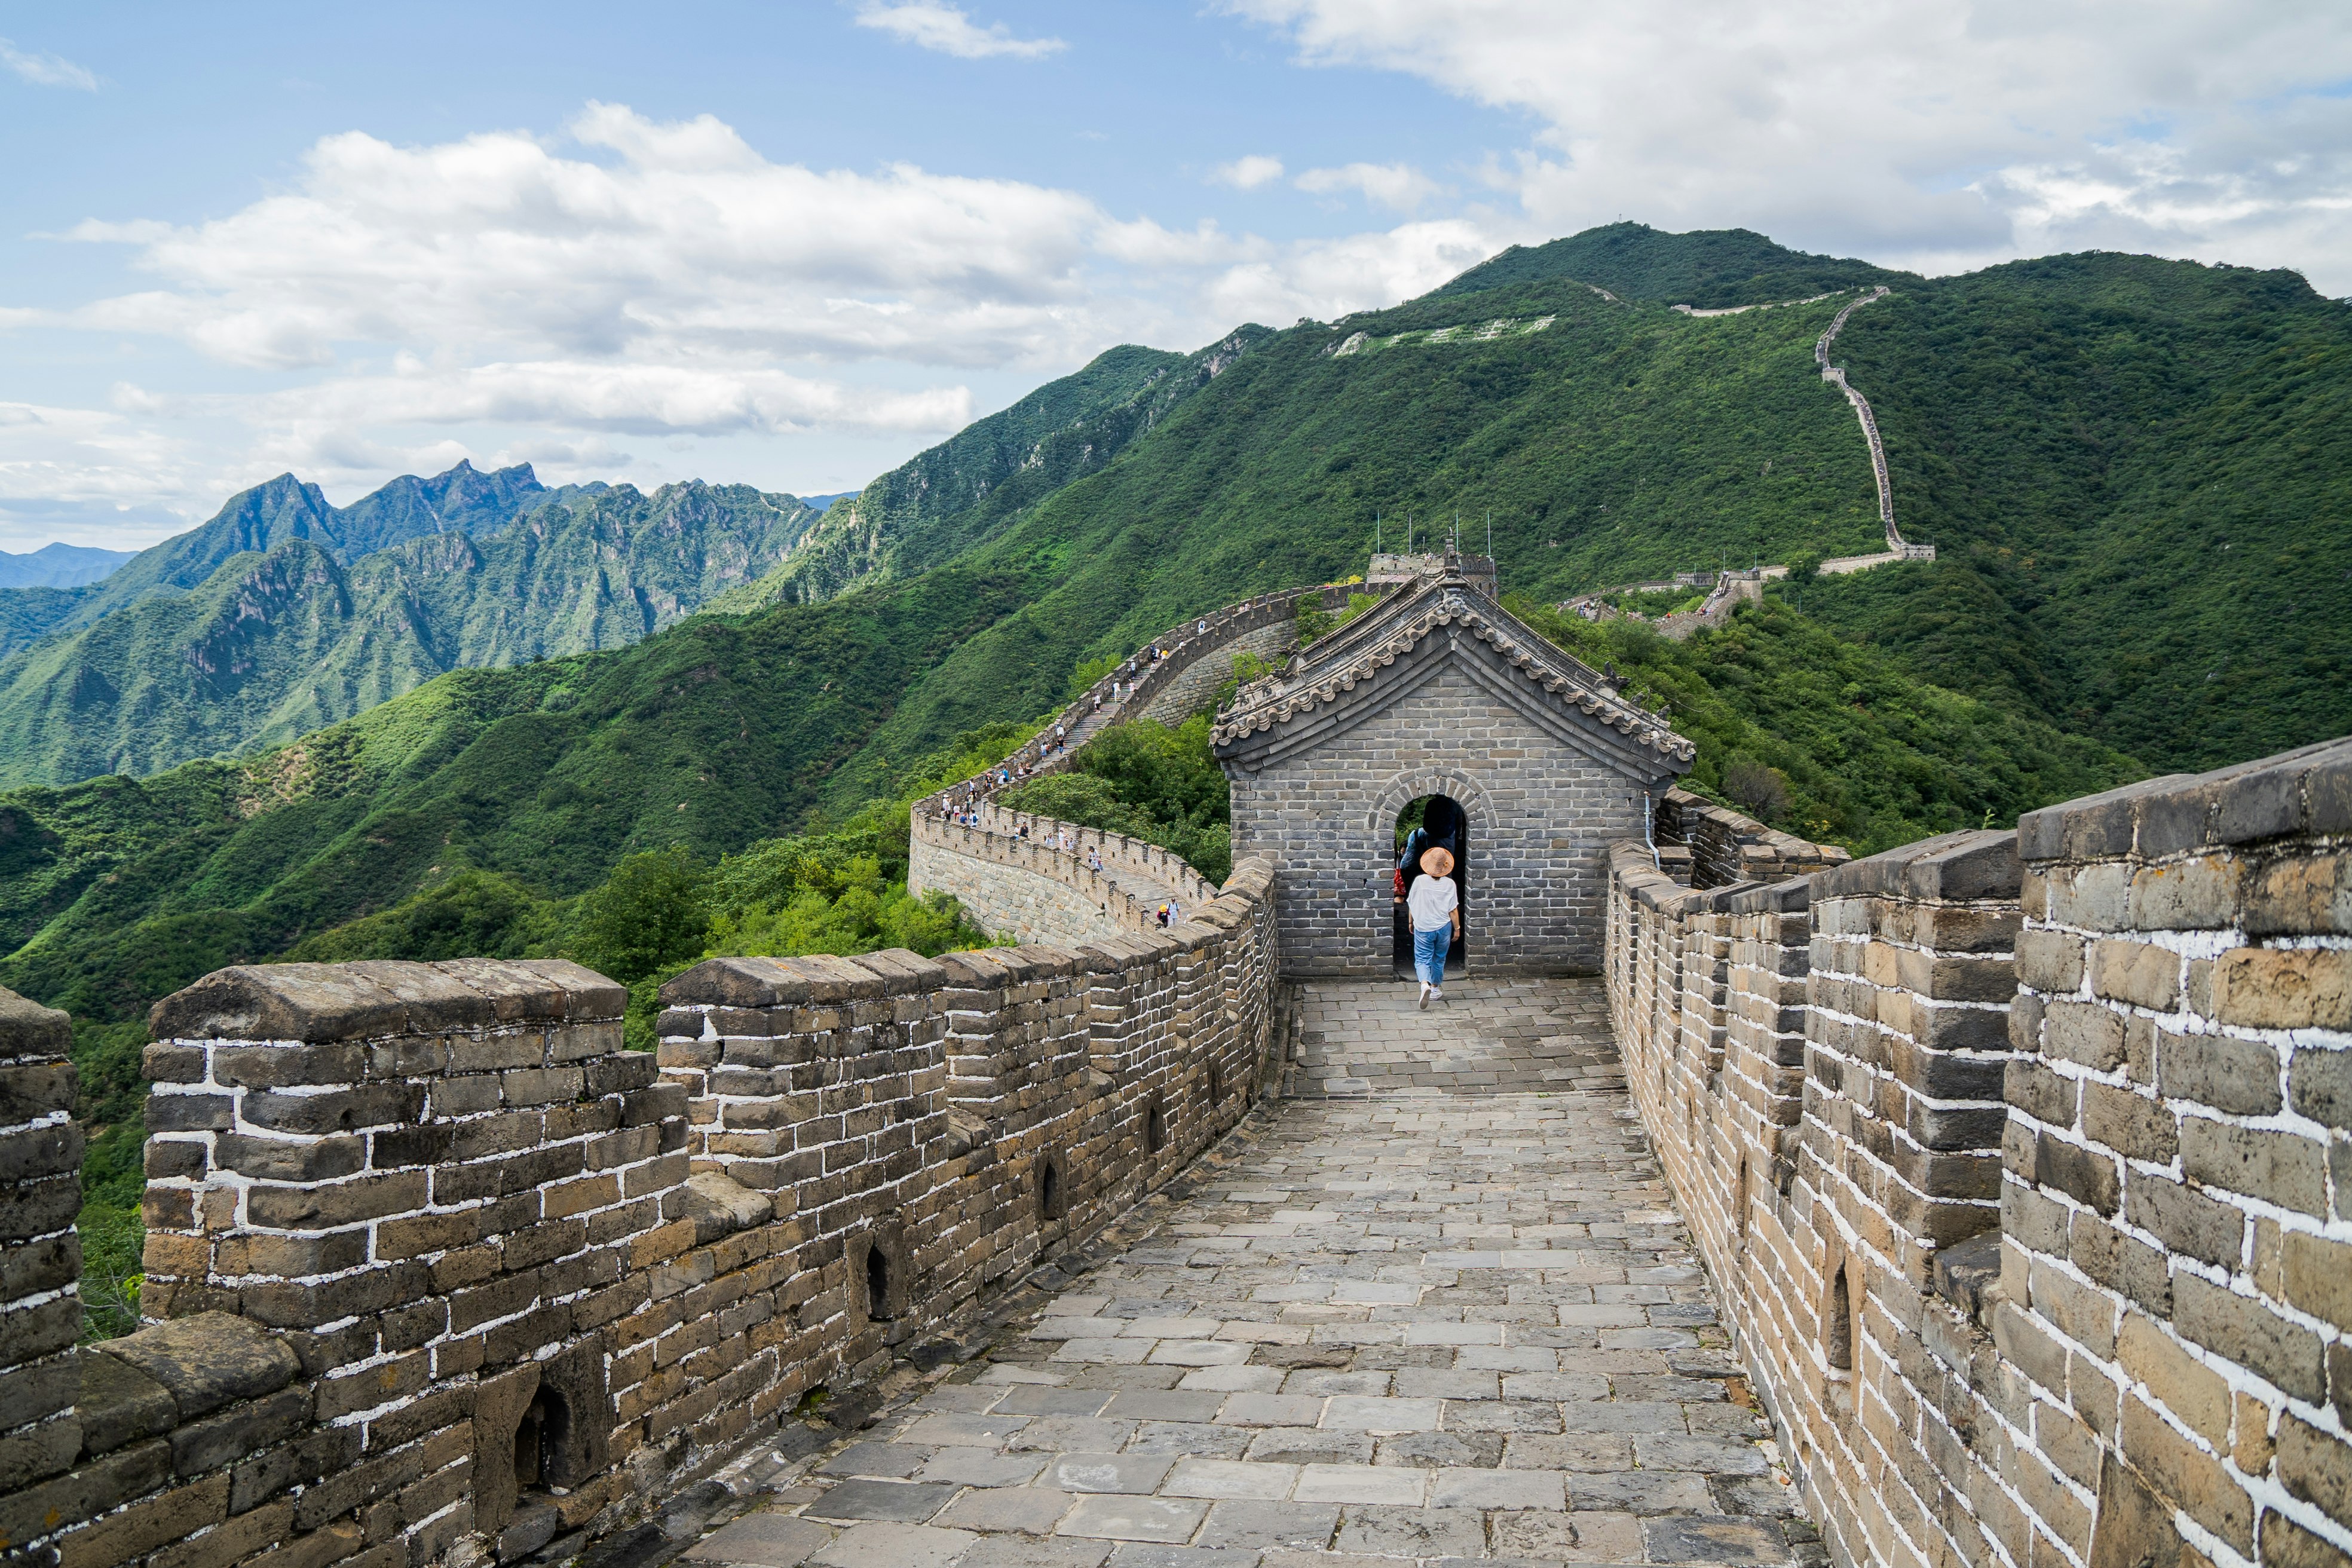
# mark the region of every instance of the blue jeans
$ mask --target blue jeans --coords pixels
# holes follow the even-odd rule
[[[1433,986],[1441,985],[1444,976],[1444,965],[1451,943],[1451,925],[1430,930],[1415,929],[1412,933],[1415,972],[1423,982]]]

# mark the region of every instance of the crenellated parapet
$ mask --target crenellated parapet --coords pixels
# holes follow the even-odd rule
[[[157,1005],[150,1051],[145,1329],[77,1351],[77,1158],[65,1017],[0,994],[0,1088],[17,1123],[0,1128],[1,1325],[1,1549],[70,1568],[228,1568],[248,1563],[409,1568],[559,1553],[626,1528],[780,1427],[811,1390],[851,1391],[927,1342],[940,1352],[1034,1270],[1099,1235],[1240,1121],[1276,1072],[1270,871],[1246,862],[1173,927],[1064,947],[707,961],[665,987],[656,1053],[623,1047],[624,988],[565,961],[254,965],[218,972]]]
[[[1775,884],[1685,889],[1637,842],[1612,851],[1607,979],[1633,1096],[1833,1555],[1849,1563],[2299,1564],[2344,1562],[2352,1546],[2351,1215],[2343,1178],[2352,1157],[2352,742],[2191,778],[2170,777],[2026,815],[2017,831],[1954,834]]]

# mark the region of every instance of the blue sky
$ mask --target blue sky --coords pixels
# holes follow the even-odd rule
[[[2350,25],[2339,6],[2167,5],[2107,6],[1565,5],[1542,0],[1245,0],[1196,6],[828,1],[763,5],[0,6],[0,549],[47,541],[140,546],[209,514],[229,491],[289,468],[346,501],[396,472],[530,459],[549,479],[710,478],[811,493],[846,489],[1117,341],[1192,349],[1244,319],[1284,324],[1411,297],[1495,249],[1626,216],[1670,228],[1750,226],[1790,244],[1937,271],[2088,245],[2301,268],[2328,293],[2352,292]]]

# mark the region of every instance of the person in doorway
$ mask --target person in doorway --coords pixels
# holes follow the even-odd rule
[[[1453,940],[1460,934],[1461,920],[1458,895],[1451,877],[1454,858],[1447,848],[1433,846],[1423,853],[1419,866],[1423,874],[1414,881],[1407,901],[1412,930],[1414,966],[1420,983],[1419,1007],[1424,1010],[1432,1000],[1443,1000],[1442,984],[1445,960]]]
[[[1416,868],[1430,847],[1444,847],[1453,858],[1461,855],[1464,816],[1460,805],[1449,798],[1440,795],[1425,802],[1423,822],[1409,834],[1400,850],[1396,867],[1394,896],[1397,902],[1405,902],[1412,885],[1422,876]]]

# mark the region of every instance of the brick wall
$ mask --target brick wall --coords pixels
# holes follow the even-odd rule
[[[2179,1565],[2344,1563],[2351,1544],[2352,1228],[2335,1183],[2352,1164],[2352,756],[2340,743],[2196,779],[2168,779],[2028,816],[2017,834],[1958,834],[1778,884],[1689,890],[1658,871],[1638,844],[1612,851],[1606,976],[1634,1099],[1720,1289],[1727,1318],[1835,1557],[1853,1563]]]
[[[79,1197],[66,1019],[0,992],[0,1550],[65,1568],[423,1567],[573,1549],[629,1524],[782,1423],[805,1392],[869,1380],[897,1350],[955,1335],[1006,1286],[1097,1233],[1237,1122],[1271,1079],[1276,962],[1269,868],[1247,862],[1171,931],[950,955],[711,960],[667,986],[657,1054],[621,1048],[622,988],[565,962],[268,965],[222,971],[158,1005],[149,1054],[146,1329],[79,1352],[72,1215]]]
[[[1218,890],[1176,855],[1158,846],[1121,835],[1003,808],[984,798],[972,808],[973,824],[916,814],[912,821],[909,885],[916,892],[950,892],[982,929],[1022,942],[1071,946],[1120,933],[1158,931],[1158,910],[1172,899],[1181,916],[1215,898]]]
[[[1266,857],[1283,868],[1281,947],[1289,973],[1300,975],[1387,974],[1391,962],[1393,827],[1397,814],[1414,797],[1442,792],[1462,803],[1468,816],[1465,943],[1471,972],[1592,972],[1600,967],[1607,847],[1612,838],[1642,833],[1642,784],[1561,741],[1456,667],[1448,667],[1397,701],[1312,748],[1281,757],[1234,784],[1234,852]]]
[[[1852,857],[1841,847],[1819,845],[1770,827],[1681,788],[1668,789],[1656,808],[1654,835],[1659,847],[1676,846],[1690,851],[1694,887],[1713,888],[1738,882],[1773,883],[1845,863]]]

